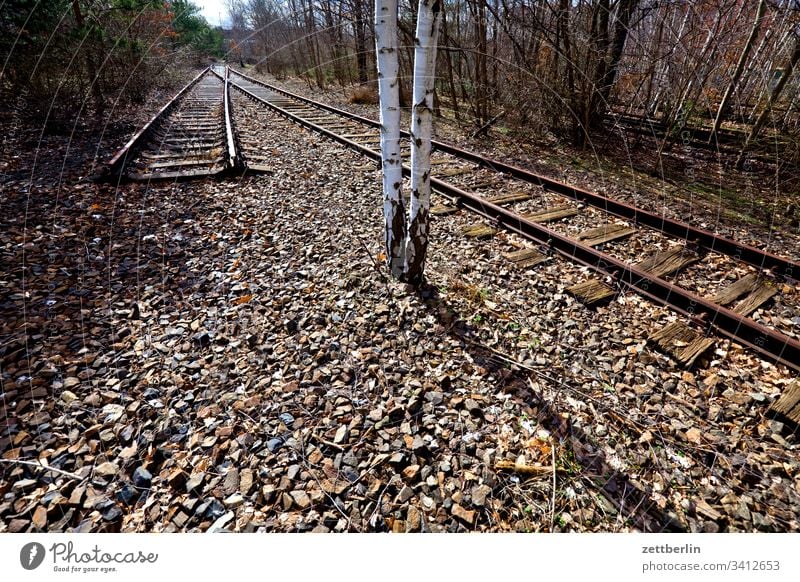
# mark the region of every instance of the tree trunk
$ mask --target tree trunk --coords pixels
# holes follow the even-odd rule
[[[570,0],[560,0],[558,9],[556,26],[560,40],[556,45],[555,57],[557,63],[562,60],[565,66],[566,82],[566,100],[571,107],[572,121],[572,138],[574,143],[580,146],[584,141],[584,134],[579,113],[580,106],[575,84],[575,67],[573,59],[569,18],[570,14]],[[556,80],[560,83],[560,72],[557,66],[555,73]],[[563,50],[559,47],[563,43]]]
[[[487,121],[489,117],[488,110],[488,94],[487,49],[487,24],[485,0],[478,0],[471,5],[474,22],[474,31],[476,46],[474,53],[475,70],[474,75],[474,107],[476,122],[479,126]]]
[[[364,20],[362,0],[354,0],[354,9],[355,45],[357,66],[358,82],[363,85],[368,82],[367,58],[366,37],[365,24]]]
[[[786,66],[780,79],[769,95],[767,103],[765,107],[754,124],[747,138],[737,159],[736,164],[737,169],[741,169],[744,163],[746,153],[751,144],[758,136],[771,111],[774,104],[780,97],[783,90],[791,76],[795,67],[800,59],[800,38],[796,36],[794,40],[794,45],[791,57],[789,62]]]
[[[639,0],[620,0],[614,24],[613,38],[606,69],[600,84],[599,97],[595,107],[595,119],[601,122],[608,108],[610,95],[616,79],[619,65],[628,35],[631,16],[638,6]]]
[[[713,61],[717,48],[715,41],[723,22],[724,15],[721,9],[716,14],[713,25],[709,29],[705,41],[684,85],[676,106],[673,111],[669,126],[671,128],[677,126],[680,130],[687,124],[693,112],[695,105],[692,98],[695,88],[699,87],[699,91],[702,91],[706,76],[701,75],[700,71],[706,67],[709,61]]]
[[[736,66],[734,73],[727,86],[719,106],[708,143],[712,143],[721,125],[723,119],[727,113],[731,97],[738,84],[745,67],[749,55],[758,36],[766,9],[766,0],[760,0],[750,34],[746,42]]]
[[[455,120],[460,120],[460,116],[457,93],[454,78],[451,51],[453,49],[451,39],[448,33],[447,22],[446,18],[443,15],[442,30],[444,36],[443,41],[445,44],[445,59],[447,66],[447,76],[451,101],[451,105]]]
[[[385,251],[387,264],[393,277],[399,279],[403,276],[405,265],[405,210],[402,195],[402,186],[403,180],[400,141],[400,113],[398,75],[399,71],[399,64],[397,42],[397,28],[398,4],[397,0],[375,0],[375,30],[380,110],[383,201],[385,232]]]
[[[587,136],[590,128],[597,128],[602,124],[602,120],[595,117],[600,99],[600,89],[605,78],[608,64],[606,60],[609,47],[609,33],[610,5],[609,0],[600,0],[594,7],[592,18],[592,26],[590,40],[590,50],[587,56],[587,68],[591,73],[587,94],[583,104],[582,114],[584,131],[583,136]]]
[[[434,92],[437,46],[441,17],[441,0],[420,0],[419,4],[415,48],[412,121],[411,130],[411,193],[405,278],[411,285],[418,286],[422,283],[428,242],[430,197],[431,197],[430,174],[431,166],[430,162],[433,115],[433,98]]]
[[[94,108],[94,114],[99,117],[102,116],[105,110],[105,101],[101,85],[101,80],[97,70],[94,55],[96,49],[95,38],[91,38],[86,45],[86,53],[84,59],[88,83],[92,96]],[[85,24],[85,20],[80,8],[79,0],[72,0],[71,4],[76,23],[81,30]],[[82,31],[82,34],[89,36],[89,31]]]

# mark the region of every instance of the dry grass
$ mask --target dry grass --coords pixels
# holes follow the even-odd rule
[[[365,86],[359,86],[352,90],[348,98],[348,103],[353,104],[357,104],[374,105],[378,103],[378,96],[377,91],[373,88]]]

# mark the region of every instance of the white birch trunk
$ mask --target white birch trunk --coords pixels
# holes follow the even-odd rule
[[[398,279],[402,277],[405,269],[405,210],[402,195],[402,163],[400,145],[400,115],[398,75],[399,71],[399,63],[397,45],[397,32],[398,4],[397,0],[375,0],[375,29],[380,109],[383,199],[386,259],[392,276]]]
[[[438,37],[441,19],[441,7],[440,0],[419,0],[415,46],[413,101],[411,132],[411,193],[408,238],[406,249],[406,280],[413,285],[422,284],[428,241],[430,199],[431,195],[430,174],[431,165],[430,161],[433,114],[433,100]]]

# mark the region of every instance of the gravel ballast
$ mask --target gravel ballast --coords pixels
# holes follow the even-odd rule
[[[482,242],[462,236],[462,227],[480,221],[464,211],[435,219],[427,271],[429,285],[418,294],[388,280],[381,264],[382,236],[379,172],[365,159],[262,110],[254,133],[269,144],[271,173],[182,183],[106,185],[77,180],[78,170],[57,182],[56,164],[44,164],[32,180],[8,181],[0,247],[7,270],[2,285],[2,375],[3,431],[0,435],[0,531],[796,531],[800,506],[800,476],[794,432],[766,415],[768,406],[791,380],[790,373],[721,338],[694,371],[686,371],[645,342],[650,333],[678,316],[626,293],[609,305],[588,310],[563,290],[586,277],[586,270],[557,258],[523,272],[501,257],[522,241],[504,232]]]

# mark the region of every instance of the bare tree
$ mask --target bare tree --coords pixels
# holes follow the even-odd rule
[[[383,203],[386,258],[392,276],[400,280],[405,270],[405,209],[402,194],[403,175],[400,142],[400,106],[398,78],[399,68],[397,41],[397,29],[398,5],[397,0],[375,0],[375,31],[380,109]]]
[[[420,0],[419,4],[416,37],[411,135],[411,162],[412,166],[410,212],[406,253],[406,280],[416,287],[422,283],[428,244],[430,199],[431,195],[430,173],[431,169],[431,146],[435,76],[438,38],[441,18],[441,0]]]
[[[791,77],[794,70],[800,60],[800,37],[795,31],[794,43],[791,55],[789,61],[781,72],[781,77],[770,93],[765,107],[753,125],[741,150],[736,162],[736,167],[742,169],[745,160],[747,151],[759,134],[769,115],[771,114],[774,103],[778,100],[784,88]]]
[[[745,43],[734,71],[726,88],[719,106],[709,140],[710,144],[716,135],[727,112],[731,97],[737,86],[743,72],[749,56],[760,30],[766,9],[766,0],[760,0],[749,36]]]

